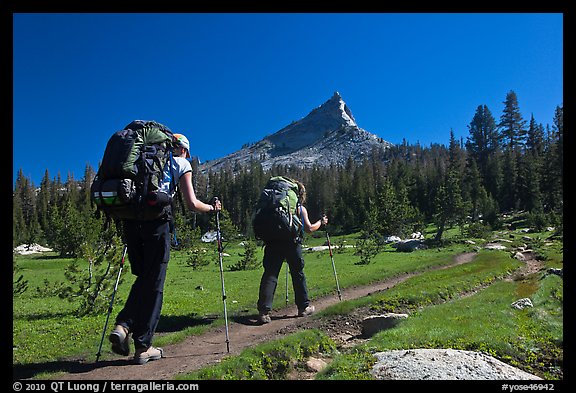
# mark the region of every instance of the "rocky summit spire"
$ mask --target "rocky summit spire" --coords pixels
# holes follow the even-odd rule
[[[280,165],[294,165],[304,167],[315,165],[343,165],[349,157],[357,160],[361,160],[373,151],[390,147],[390,143],[369,132],[358,127],[352,113],[337,90],[331,98],[318,107],[314,109],[305,117],[264,138],[258,142],[245,147],[225,157],[203,164],[201,170],[205,172],[221,168],[228,163],[243,164],[255,159],[259,161],[265,170],[275,164]]]
[[[335,91],[333,95],[324,105],[330,107],[329,111],[333,111],[336,116],[341,116],[343,121],[344,121],[345,125],[350,126],[357,126],[356,122],[350,110],[342,98],[339,92]]]
[[[286,152],[297,150],[313,143],[322,138],[328,133],[339,129],[343,127],[357,127],[354,117],[337,90],[330,99],[310,112],[306,117],[284,128],[272,135],[266,138],[271,142]]]

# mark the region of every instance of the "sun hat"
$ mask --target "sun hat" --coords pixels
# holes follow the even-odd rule
[[[174,136],[178,142],[180,146],[184,147],[186,150],[186,158],[189,158],[190,156],[190,145],[188,139],[182,134],[174,134]]]

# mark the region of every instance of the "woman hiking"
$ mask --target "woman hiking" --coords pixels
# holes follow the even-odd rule
[[[109,336],[109,340],[112,344],[112,351],[121,355],[128,356],[130,352],[130,334],[133,340],[135,348],[134,361],[138,364],[144,364],[151,360],[157,360],[163,357],[163,349],[152,346],[152,340],[160,317],[163,300],[163,291],[170,254],[170,213],[152,221],[123,220],[124,235],[132,273],[136,276],[124,307],[117,315],[115,327]],[[217,200],[212,204],[207,204],[197,199],[192,184],[192,167],[188,160],[190,156],[188,139],[183,134],[174,134],[178,144],[173,150],[173,157],[164,170],[163,179],[159,188],[164,193],[169,194],[172,175],[181,189],[185,203],[193,211],[206,213],[221,210],[221,203]],[[173,187],[171,198],[175,195],[176,187]]]
[[[297,180],[289,179],[298,186],[298,202],[296,206],[296,216],[300,222],[299,235],[292,239],[269,241],[265,242],[263,262],[264,271],[260,283],[257,306],[259,313],[259,322],[263,324],[271,322],[270,313],[272,309],[272,304],[278,280],[278,276],[285,259],[287,261],[292,279],[295,300],[298,310],[298,316],[304,316],[312,314],[316,309],[310,303],[304,271],[304,259],[302,255],[302,230],[310,234],[329,222],[326,216],[313,223],[309,220],[308,212],[304,204],[306,200],[306,190],[304,185]]]

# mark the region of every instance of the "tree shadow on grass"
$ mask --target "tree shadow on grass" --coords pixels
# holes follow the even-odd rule
[[[82,360],[49,361],[45,362],[29,364],[13,364],[13,379],[15,380],[30,379],[41,373],[46,373],[46,374],[63,372],[72,374],[89,372],[95,369],[110,366],[123,366],[132,365],[132,357],[128,357],[123,359],[115,359],[95,361],[90,362]]]
[[[44,260],[53,260],[60,259],[58,260],[67,259],[73,260],[74,259],[68,256],[61,256],[57,254],[48,255],[46,254],[38,254],[40,255],[36,255],[31,259]]]

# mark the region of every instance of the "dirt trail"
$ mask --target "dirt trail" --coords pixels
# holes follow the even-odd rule
[[[98,363],[68,362],[65,366],[68,373],[57,377],[63,380],[168,380],[172,379],[178,374],[190,372],[212,364],[216,363],[228,355],[237,355],[245,349],[267,341],[274,340],[301,328],[306,328],[310,323],[311,317],[297,317],[297,307],[294,306],[272,312],[272,322],[262,326],[256,321],[256,315],[241,317],[229,321],[229,332],[230,354],[226,348],[224,327],[213,329],[201,335],[188,337],[183,342],[163,347],[166,358],[143,365],[136,365],[132,363],[132,357],[120,357],[110,360],[102,360]],[[342,300],[349,300],[363,297],[376,292],[388,289],[420,273],[410,273],[366,286],[347,288],[342,290]],[[338,302],[338,296],[331,296],[313,299],[312,303],[318,312]],[[451,267],[472,261],[476,254],[472,252],[458,255],[451,264],[437,269]]]

